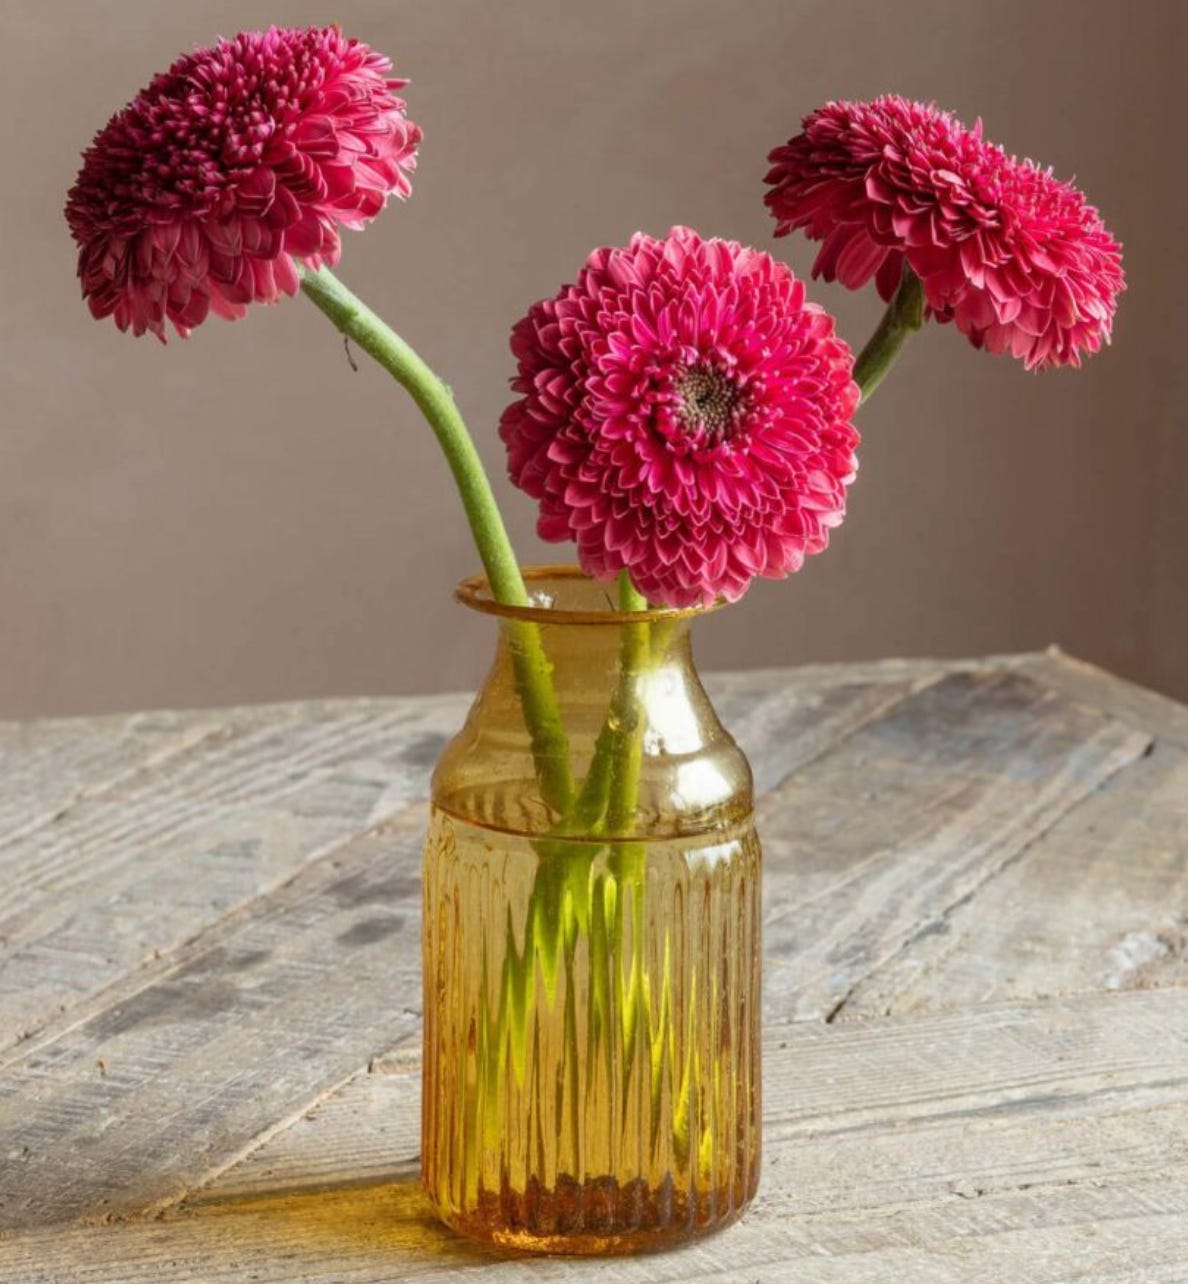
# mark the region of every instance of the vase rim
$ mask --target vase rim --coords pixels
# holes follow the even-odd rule
[[[464,578],[457,586],[453,595],[457,601],[468,608],[496,617],[553,625],[612,625],[691,619],[714,612],[727,604],[722,598],[707,606],[673,607],[656,607],[641,611],[622,611],[610,606],[603,608],[580,608],[558,607],[546,601],[534,601],[528,605],[516,605],[499,602],[492,597],[488,579],[484,574]],[[534,585],[550,580],[581,581],[591,584],[600,583],[574,563],[527,565],[520,570],[531,596]],[[605,581],[608,587],[613,587],[614,581]]]

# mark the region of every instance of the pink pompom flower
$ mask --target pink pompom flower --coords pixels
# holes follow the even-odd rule
[[[271,303],[299,288],[296,260],[314,267],[337,262],[340,252],[339,227],[361,228],[382,209],[389,194],[408,196],[421,130],[407,118],[397,91],[408,82],[389,77],[390,60],[333,27],[246,32],[180,58],[110,120],[88,149],[66,205],[66,218],[79,249],[78,268],[85,297],[95,318],[113,316],[120,329],[164,337],[166,317],[184,337],[210,313],[238,318],[252,301]]]
[[[929,312],[942,322],[952,320],[976,347],[1021,358],[1028,369],[1080,363],[1082,353],[1092,353],[1109,340],[1118,295],[1124,287],[1120,247],[1080,191],[1028,160],[1018,160],[983,138],[980,121],[971,130],[938,108],[891,95],[868,102],[832,102],[805,117],[801,133],[771,152],[766,202],[777,222],[777,236],[798,228],[823,243],[812,273],[856,289],[874,277],[881,296],[890,300],[900,282],[904,260],[921,280]]]
[[[626,247],[596,249],[574,283],[535,305],[514,328],[510,345],[519,367],[511,387],[522,396],[503,413],[500,429],[513,482],[540,502],[539,535],[548,540],[575,539],[581,564],[590,575],[608,579],[627,569],[637,589],[653,603],[682,607],[740,598],[755,576],[782,578],[826,546],[829,530],[844,518],[846,486],[855,478],[858,435],[851,422],[858,400],[851,354],[826,311],[805,299],[804,287],[789,268],[762,252],[676,226],[661,240],[638,232]]]

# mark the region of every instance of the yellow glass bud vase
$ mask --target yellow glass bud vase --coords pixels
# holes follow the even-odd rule
[[[746,1207],[757,1187],[760,1149],[760,863],[749,765],[713,711],[693,664],[689,630],[698,611],[619,612],[612,588],[564,567],[529,570],[532,607],[505,607],[492,600],[482,580],[465,581],[457,593],[463,604],[499,618],[496,660],[461,732],[446,749],[433,777],[431,825],[424,856],[424,1013],[423,1180],[441,1218],[464,1234],[509,1248],[563,1253],[621,1253],[676,1244],[729,1223]],[[531,735],[520,698],[526,662],[546,674],[563,736]]]

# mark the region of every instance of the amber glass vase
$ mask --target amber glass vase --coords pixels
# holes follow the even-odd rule
[[[459,586],[461,603],[498,619],[497,657],[462,730],[444,752],[433,778],[431,824],[424,856],[424,1010],[423,1181],[442,1219],[468,1236],[516,1249],[571,1253],[631,1252],[671,1245],[718,1228],[739,1216],[757,1189],[760,1142],[760,865],[749,764],[714,713],[693,664],[689,633],[697,611],[618,612],[614,586],[590,581],[573,567],[529,570],[532,607],[512,608],[493,602],[480,579]]]

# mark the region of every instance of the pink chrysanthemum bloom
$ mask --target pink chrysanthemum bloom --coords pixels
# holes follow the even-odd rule
[[[314,267],[337,262],[340,251],[338,227],[361,228],[383,208],[390,193],[407,197],[421,130],[407,118],[397,91],[408,82],[389,78],[390,60],[329,27],[246,32],[180,58],[109,121],[88,150],[66,206],[66,216],[79,250],[79,277],[93,316],[113,316],[119,328],[165,336],[166,316],[184,337],[212,311],[227,318],[240,317],[252,301],[271,303],[299,288],[295,259]]]
[[[741,597],[754,576],[781,577],[800,568],[806,554],[821,551],[844,514],[846,487],[855,475],[858,434],[850,422],[858,401],[851,354],[826,311],[805,300],[804,288],[788,267],[759,251],[676,227],[662,241],[637,233],[627,247],[596,249],[574,283],[534,306],[513,330],[511,345],[520,369],[511,386],[522,395],[501,416],[512,481],[540,502],[539,534],[549,540],[575,539],[582,568],[597,578],[611,578],[626,568],[638,590],[654,603],[680,607]]]
[[[777,221],[777,236],[798,228],[823,244],[812,273],[857,289],[873,276],[885,300],[895,294],[905,259],[922,282],[928,309],[940,321],[952,320],[975,346],[1023,359],[1028,369],[1079,363],[1083,352],[1092,353],[1109,340],[1117,296],[1124,287],[1120,247],[1081,192],[1030,161],[1017,159],[982,138],[980,121],[970,130],[946,112],[893,95],[866,102],[832,102],[804,118],[802,132],[771,153],[766,202]]]

